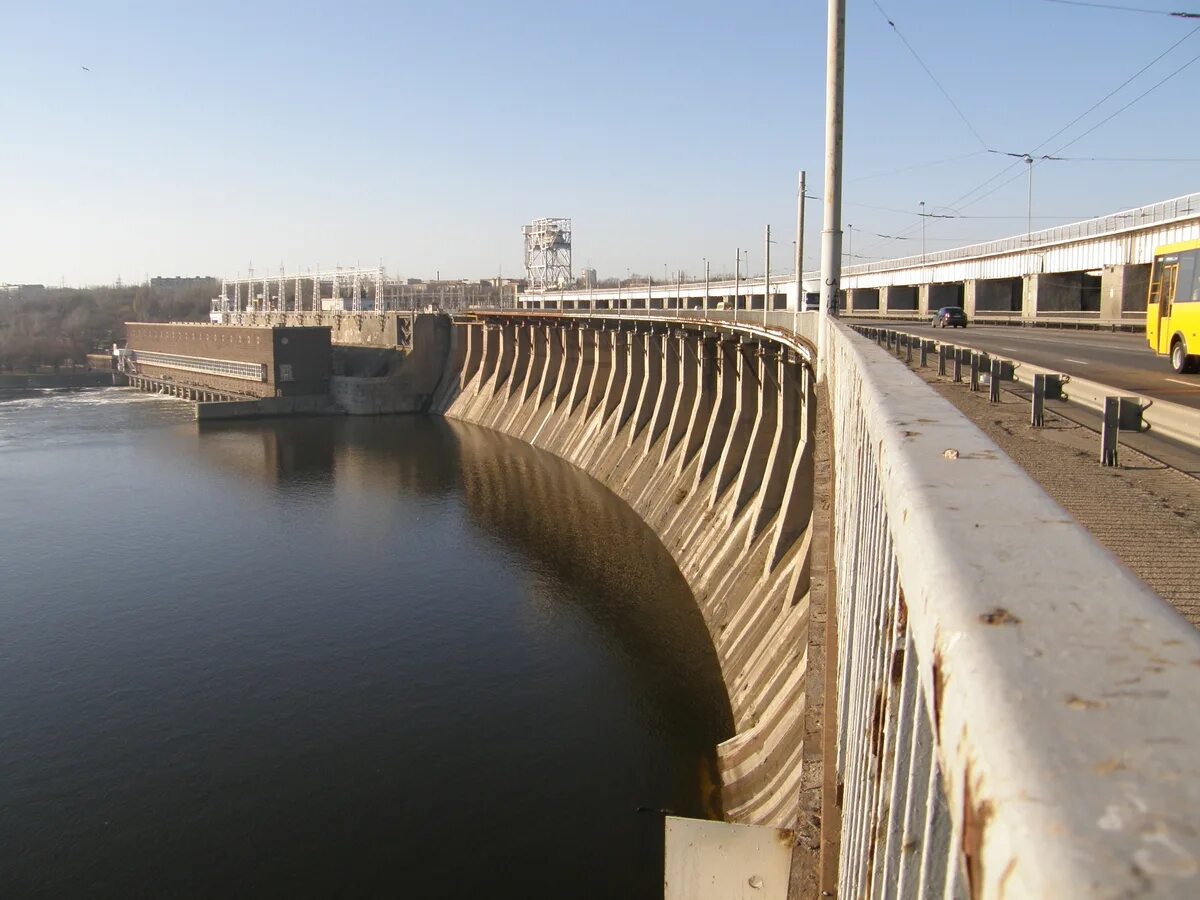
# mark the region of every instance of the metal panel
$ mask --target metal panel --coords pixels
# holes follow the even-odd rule
[[[791,830],[666,816],[665,822],[665,861],[664,900],[787,900],[787,896],[794,834]]]

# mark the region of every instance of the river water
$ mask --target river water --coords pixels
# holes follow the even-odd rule
[[[714,815],[713,746],[731,732],[731,720],[713,649],[686,586],[660,544],[633,513],[596,482],[547,454],[483,429],[425,417],[283,420],[197,428],[185,403],[120,389],[0,395],[0,896],[173,896],[662,897],[661,808],[692,816]]]

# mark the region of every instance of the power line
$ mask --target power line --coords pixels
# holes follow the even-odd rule
[[[1035,152],[1072,127],[1102,105],[1162,59],[1181,44],[1200,31],[1200,26],[1197,26],[1171,45],[1165,50],[1078,116],[1046,139],[1034,148]]]
[[[899,174],[918,169],[964,160],[983,155],[986,150],[980,150],[956,156],[907,166],[883,172],[875,173],[850,179],[852,181],[859,181]]]
[[[1035,147],[1034,152],[1040,149],[1084,118],[1125,87],[1185,41],[1200,31],[1198,25],[1149,62],[1077,117]],[[1051,154],[1056,155],[1100,127],[1191,65],[1200,57],[1196,57],[1186,63],[1118,110]],[[1023,158],[1010,164],[946,206],[952,208],[964,203],[971,196],[1009,173],[1020,164]],[[1024,176],[1025,172],[1019,172],[1014,176],[1003,181],[984,193],[963,204],[968,206],[978,203]],[[902,232],[915,232],[920,226],[915,224]]]
[[[961,109],[917,52],[903,35],[896,24],[888,15],[877,0],[872,0],[874,5],[897,36],[937,87],[944,97],[951,105],[959,117],[983,147],[986,149],[988,145]]]
[[[1067,5],[1114,10],[1159,15],[1188,19],[1200,19],[1200,13],[1188,12],[1178,12],[1102,3],[1090,2],[1083,0],[1044,0],[1050,2]]]
[[[1173,71],[1129,102],[1069,142],[1063,145],[1053,152],[1057,154],[1078,142],[1158,88],[1192,65],[1200,59],[1199,53],[1184,64]]]

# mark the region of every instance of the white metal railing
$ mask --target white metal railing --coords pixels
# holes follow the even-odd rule
[[[838,698],[836,770],[842,809],[840,897],[1037,897],[1200,896],[1200,635],[1108,554],[971,423],[896,360],[840,324],[829,322],[822,348],[833,428]]]
[[[138,350],[131,350],[128,355],[133,363],[179,370],[212,374],[232,378],[257,382],[267,381],[266,365],[262,363],[257,363],[197,357]]]

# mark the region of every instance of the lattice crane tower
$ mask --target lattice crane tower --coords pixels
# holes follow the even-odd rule
[[[523,227],[526,273],[529,290],[536,291],[556,290],[572,285],[571,236],[571,218],[543,218]]]

